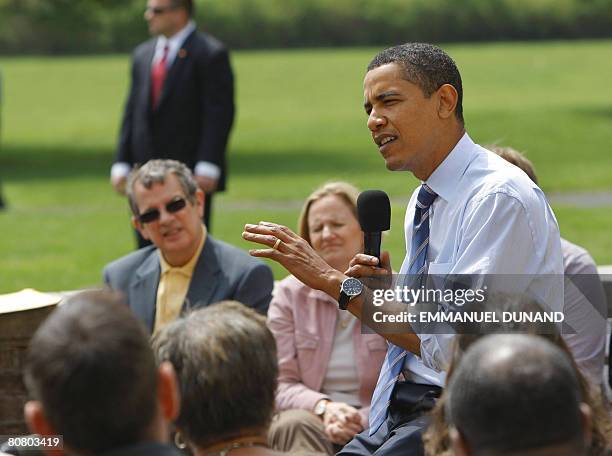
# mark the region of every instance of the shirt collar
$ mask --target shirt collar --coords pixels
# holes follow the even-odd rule
[[[160,262],[161,270],[162,275],[171,270],[178,273],[182,274],[188,277],[191,277],[196,263],[199,258],[204,246],[207,236],[207,231],[206,227],[202,223],[202,229],[203,235],[198,248],[191,259],[184,265],[179,267],[174,267],[169,264],[165,259],[161,251],[159,251]]]
[[[431,189],[443,199],[449,202],[457,195],[457,188],[461,179],[473,157],[475,144],[466,132],[443,161],[434,171],[425,182]]]
[[[179,48],[183,44],[186,39],[196,28],[194,20],[190,20],[185,27],[169,38],[162,35],[159,36],[156,45],[156,49],[163,49],[166,45],[170,48]]]

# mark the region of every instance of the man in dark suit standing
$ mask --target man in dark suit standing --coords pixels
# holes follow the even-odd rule
[[[104,282],[113,289],[124,293],[131,308],[152,333],[175,319],[186,310],[203,307],[224,300],[236,300],[263,314],[267,313],[273,287],[273,277],[271,269],[260,260],[252,258],[245,252],[210,236],[201,220],[204,207],[204,196],[202,190],[198,188],[190,170],[183,164],[174,160],[152,160],[133,171],[128,180],[126,188],[133,216],[132,221],[143,237],[154,244],[131,253],[107,265],[104,270]]]
[[[193,0],[148,0],[145,15],[152,38],[138,46],[134,52],[131,74],[131,86],[122,123],[116,159],[111,170],[111,183],[118,192],[124,193],[127,175],[134,164],[142,164],[153,158],[169,158],[179,160],[192,169],[199,187],[206,194],[204,221],[209,229],[213,192],[225,190],[226,168],[225,150],[234,116],[234,99],[233,76],[227,51],[223,44],[208,34],[198,32],[192,19]]]

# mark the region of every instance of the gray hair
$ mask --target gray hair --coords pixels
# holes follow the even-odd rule
[[[196,446],[202,448],[218,441],[238,437],[247,429],[253,431],[267,431],[273,414],[278,372],[275,339],[267,327],[265,318],[249,308],[235,301],[225,301],[196,311],[165,326],[153,337],[153,347],[159,362],[170,361],[176,370],[181,392],[181,412],[176,424],[187,441]]]
[[[134,168],[130,174],[127,181],[126,192],[131,210],[135,216],[139,216],[139,211],[135,197],[134,187],[137,182],[149,190],[155,184],[163,184],[166,177],[170,174],[174,174],[178,179],[187,199],[194,205],[196,201],[195,195],[198,187],[190,168],[178,161],[169,159],[155,159],[147,162],[144,165]]]

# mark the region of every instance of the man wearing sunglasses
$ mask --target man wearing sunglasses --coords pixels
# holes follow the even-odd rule
[[[106,266],[104,270],[104,280],[107,285],[126,294],[130,306],[152,333],[175,319],[185,310],[207,306],[212,303],[225,300],[237,300],[263,314],[267,313],[273,286],[273,277],[270,268],[259,260],[254,259],[244,252],[209,235],[201,219],[204,208],[204,194],[197,184],[191,172],[184,164],[174,160],[153,160],[131,172],[126,189],[133,216],[131,221],[143,237],[154,244],[127,255]]]
[[[138,46],[134,52],[131,73],[131,86],[125,108],[116,158],[111,170],[111,183],[118,192],[124,193],[127,177],[132,166],[157,158],[167,158],[182,161],[194,172],[196,181],[206,196],[204,222],[209,227],[213,192],[225,190],[225,151],[234,116],[234,101],[233,76],[227,51],[223,44],[208,34],[197,31],[193,19],[193,0],[148,0],[144,16],[153,38]],[[139,248],[147,244],[139,239]]]

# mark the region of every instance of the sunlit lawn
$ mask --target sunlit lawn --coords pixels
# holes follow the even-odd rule
[[[128,56],[63,58],[0,58],[3,76],[2,145],[0,152],[0,181],[10,209],[0,215],[0,292],[13,291],[27,286],[45,290],[70,289],[98,284],[103,265],[134,248],[125,201],[112,192],[107,181],[127,85]],[[247,249],[240,239],[243,223],[267,219],[295,226],[300,200],[322,181],[345,178],[364,188],[382,188],[394,198],[392,231],[384,243],[391,250],[394,266],[399,267],[403,254],[402,228],[404,203],[417,183],[408,173],[388,173],[365,128],[362,88],[364,69],[376,49],[234,52],[233,60],[237,81],[238,118],[231,142],[229,191],[216,199],[212,234]],[[464,108],[468,131],[480,143],[496,142],[525,150],[536,166],[545,191],[612,190],[612,87],[608,81],[612,70],[612,41],[444,46],[456,60],[462,72],[465,96]],[[612,263],[611,209],[555,208],[564,236],[589,248],[598,263]],[[277,278],[285,273],[275,267]]]

